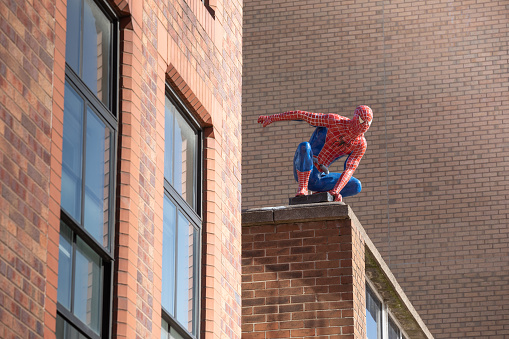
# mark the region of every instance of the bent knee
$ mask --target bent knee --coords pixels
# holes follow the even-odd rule
[[[361,182],[357,179],[352,177],[348,183],[343,189],[341,193],[343,197],[353,196],[361,192],[362,188]]]
[[[352,184],[354,184],[353,190],[355,193],[353,194],[357,194],[360,193],[362,189],[362,185],[360,181],[361,180],[356,179],[354,183]]]
[[[303,142],[298,145],[297,150],[298,153],[303,154],[310,153],[311,151],[311,146],[309,142]]]

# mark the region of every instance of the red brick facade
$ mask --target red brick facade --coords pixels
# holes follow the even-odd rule
[[[62,144],[54,128],[62,125],[62,114],[52,114],[63,107],[63,69],[59,63],[62,57],[55,31],[60,29],[54,20],[58,10],[53,2],[25,2],[1,1],[0,6],[0,180],[0,287],[0,338],[22,337],[27,338],[51,337],[55,329],[59,218],[60,214],[59,174],[58,157],[52,152]]]
[[[507,3],[503,1],[347,1],[329,3],[299,0],[274,2],[250,1],[244,7],[243,167],[243,208],[283,205],[298,190],[292,174],[292,160],[297,144],[307,140],[314,129],[302,122],[277,122],[263,129],[256,121],[258,116],[298,109],[316,112],[337,113],[351,118],[356,105],[367,104],[374,110],[374,120],[366,136],[368,148],[354,176],[362,180],[363,190],[358,196],[347,199],[418,311],[437,338],[501,338],[509,335],[509,318],[504,312],[509,306],[507,259],[509,255],[507,220],[509,182],[506,176],[509,135],[507,112],[509,17]],[[260,182],[269,183],[270,194],[260,189]],[[342,171],[343,163],[333,166],[332,171]]]
[[[352,228],[351,220],[336,220],[304,223],[293,223],[244,227],[243,235],[243,338],[249,339],[260,338],[297,338],[342,335],[341,338],[361,338],[365,333],[365,312],[355,313],[365,308],[364,267],[364,245]]]
[[[112,0],[107,2],[119,19],[118,157],[117,161],[114,288],[113,293],[112,338],[137,338],[160,337],[161,307],[163,184],[165,85],[171,86],[203,129],[203,222],[201,314],[201,338],[240,338],[240,233],[241,66],[242,2],[211,1],[208,8],[199,0],[160,1]],[[0,0],[0,280],[0,338],[54,338],[57,299],[64,92],[67,1],[63,0],[35,1],[31,2]]]

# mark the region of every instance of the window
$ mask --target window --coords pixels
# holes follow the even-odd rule
[[[113,55],[112,44],[113,37],[112,33],[113,29],[111,21],[104,13],[102,9],[92,0],[68,0],[67,11],[66,52],[66,63],[81,80],[88,90],[98,98],[106,107],[110,107],[111,103],[111,76]]]
[[[396,324],[394,320],[389,315],[388,322],[388,338],[391,339],[405,339],[405,336],[402,335],[402,331],[400,329]]]
[[[366,327],[367,339],[382,339],[382,323],[381,319],[382,311],[382,305],[381,303],[371,289],[366,284],[366,321],[367,325]]]
[[[109,338],[112,287],[114,186],[115,140],[117,125],[113,102],[114,57],[115,53],[114,45],[116,26],[107,8],[102,8],[92,0],[67,0],[66,76],[64,102],[64,114],[62,160],[61,209],[57,303],[57,338]]]
[[[201,197],[200,172],[201,155],[200,135],[188,115],[184,116],[182,106],[176,101],[167,96],[165,106],[165,147],[164,172],[165,180],[164,189],[165,193],[163,209],[163,232],[162,289],[161,303],[163,316],[161,338],[167,339],[174,338],[196,338],[198,333],[199,315],[198,306],[201,235],[200,201]]]
[[[366,283],[366,329],[367,339],[406,339],[403,332],[391,316],[387,305],[380,300],[372,288]]]

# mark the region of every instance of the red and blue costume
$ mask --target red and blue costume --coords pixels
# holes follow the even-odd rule
[[[335,201],[342,201],[342,197],[353,196],[361,191],[361,183],[353,174],[366,150],[367,144],[364,134],[369,128],[373,119],[373,112],[368,106],[362,105],[355,109],[353,120],[336,114],[326,114],[301,111],[293,111],[267,116],[260,116],[258,120],[264,127],[276,121],[289,120],[305,121],[316,128],[309,141],[299,144],[294,157],[294,176],[299,184],[297,195],[308,195],[308,189],[317,192],[328,192],[333,195]],[[330,173],[328,169],[331,163],[347,155],[343,173]]]

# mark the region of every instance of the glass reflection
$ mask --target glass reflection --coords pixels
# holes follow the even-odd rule
[[[367,325],[366,329],[367,339],[381,339],[381,303],[372,293],[368,286],[366,286],[366,321]]]
[[[109,84],[111,36],[112,31],[110,22],[93,0],[68,0],[67,13],[66,59],[67,63],[83,81],[92,92],[109,108]]]
[[[179,334],[174,328],[170,327],[168,323],[167,323],[163,318],[161,322],[162,324],[161,335],[161,339],[184,339],[184,337]]]
[[[110,161],[110,131],[100,119],[88,108],[87,113],[86,166],[85,177],[84,227],[98,242],[107,247],[109,245],[108,228],[109,173]]]
[[[56,337],[57,339],[61,339],[65,338],[65,321],[61,316],[57,314],[56,323]]]
[[[85,339],[87,338],[83,335],[70,324],[63,319],[60,315],[57,315],[56,324],[56,338],[59,339]]]
[[[58,265],[58,283],[57,298],[58,302],[68,309],[70,310],[71,306],[71,294],[72,272],[72,232],[68,226],[61,222],[60,225],[59,258]]]
[[[167,97],[166,102],[165,125],[165,178],[192,208],[196,208],[196,198],[194,193],[196,184],[196,151],[198,144],[198,138],[196,133],[178,111],[171,101]]]
[[[169,325],[163,318],[161,321],[161,339],[168,339],[169,337]]]
[[[66,82],[65,89],[64,114],[63,136],[62,163],[61,205],[73,218],[79,222],[81,221],[81,196],[82,174],[83,134],[83,114],[84,102],[70,86]]]
[[[181,194],[184,199],[190,206],[195,207],[194,202],[194,184],[195,172],[194,170],[196,166],[195,161],[195,151],[197,144],[197,135],[181,115],[177,113],[175,116],[176,120],[175,129],[174,174],[174,188]]]
[[[170,200],[165,195],[163,209],[163,254],[162,261],[163,265],[162,276],[162,297],[161,304],[169,314],[174,315],[175,274],[175,246],[176,236],[175,238],[176,230],[176,208]]]
[[[81,51],[80,40],[81,42],[81,36],[80,32],[81,26],[81,17],[82,1],[78,0],[67,0],[67,18],[66,41],[66,63],[77,73],[75,74],[80,74],[80,68],[79,63]]]
[[[74,309],[73,313],[82,321],[98,334],[100,326],[100,309],[101,305],[100,301],[101,287],[101,258],[82,240],[78,237],[76,243],[75,274],[74,297]]]
[[[193,319],[192,315],[193,311],[193,299],[194,259],[193,252],[194,228],[185,217],[182,213],[178,212],[178,219],[177,265],[177,279],[176,316],[177,320],[186,327],[188,331],[192,332],[192,323]]]
[[[109,52],[111,32],[111,25],[109,21],[98,7],[93,0],[85,0],[83,10],[84,10],[83,17],[83,54],[82,58],[83,62],[83,68],[82,79],[91,91],[107,106],[109,105],[108,95],[109,77],[108,79],[109,67]]]
[[[165,111],[165,133],[164,168],[164,174],[165,178],[169,183],[173,185],[173,128],[174,122],[175,108],[168,98],[166,96]]]
[[[170,328],[170,332],[169,335],[170,333],[169,339],[186,339],[178,333],[174,328]]]
[[[391,318],[389,318],[388,329],[388,333],[389,339],[399,339],[400,337],[400,331],[396,324],[395,324]]]

